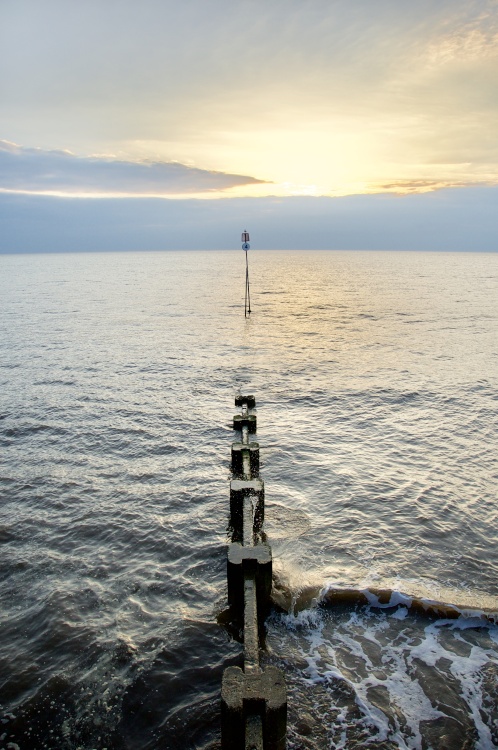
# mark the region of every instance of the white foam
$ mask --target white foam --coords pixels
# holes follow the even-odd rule
[[[422,627],[420,619],[409,617],[410,598],[394,591],[389,602],[381,607],[399,607],[387,616],[375,613],[367,606],[339,615],[318,608],[281,616],[281,622],[285,627],[282,644],[290,637],[285,653],[299,653],[298,663],[304,663],[302,678],[306,684],[332,688],[337,680],[343,681],[351,687],[364,724],[369,726],[372,740],[393,742],[402,750],[421,750],[424,745],[421,729],[422,724],[447,716],[435,705],[438,699],[432,694],[433,704],[416,676],[416,662],[421,662],[431,669],[450,673],[459,688],[460,699],[468,706],[468,716],[477,733],[476,750],[489,750],[494,747],[490,727],[486,725],[481,710],[483,703],[483,669],[491,663],[497,664],[498,652],[484,638],[482,646],[464,640],[462,633],[471,628],[485,628],[493,643],[498,645],[498,627],[478,617],[436,620]],[[348,721],[347,709],[335,707],[331,691],[330,724],[333,739],[330,746],[337,750],[347,747]],[[371,688],[380,688],[387,692],[387,713],[372,702]],[[448,638],[465,643],[466,656],[446,647],[442,641]],[[379,607],[377,596],[371,595],[372,605]]]
[[[482,699],[482,670],[490,662],[498,663],[497,653],[473,644],[470,654],[464,657],[447,650],[438,644],[445,657],[451,661],[450,670],[461,686],[461,694],[468,707],[478,733],[478,740],[475,746],[477,750],[488,750],[494,746],[490,729],[484,722],[481,715]],[[449,626],[453,631],[464,630],[474,627],[482,627],[482,620],[475,618],[469,618],[469,620],[448,621],[440,620],[425,629],[432,634],[436,633],[438,628]],[[488,628],[494,642],[498,642],[498,628]],[[456,631],[455,636],[456,640],[462,640]]]
[[[392,612],[391,617],[398,620],[402,620],[405,619],[408,614],[408,610],[406,607],[402,606],[393,613]]]

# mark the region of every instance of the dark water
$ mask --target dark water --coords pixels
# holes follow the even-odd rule
[[[289,748],[490,748],[498,746],[498,520],[496,491],[498,472],[498,254],[254,252],[250,255],[253,316],[243,318],[244,260],[240,252],[0,256],[1,345],[0,400],[1,707],[0,748],[83,750],[214,748],[219,747],[219,691],[224,667],[240,662],[240,647],[216,620],[225,608],[225,554],[233,397],[239,389],[256,393],[267,507],[267,532],[274,556],[276,609],[269,622],[265,659],[285,669],[289,687]]]

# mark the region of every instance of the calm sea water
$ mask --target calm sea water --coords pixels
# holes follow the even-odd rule
[[[267,508],[266,531],[275,556],[274,611],[269,621],[265,659],[285,669],[289,690],[289,748],[490,748],[498,746],[498,498],[498,254],[311,252],[250,252],[252,318],[243,319],[244,259],[242,251],[1,256],[0,469],[1,612],[0,616],[1,704],[0,747],[13,750],[136,750],[219,747],[219,693],[223,668],[240,662],[240,647],[218,621],[224,610],[230,444],[234,395],[239,391],[256,393]]]

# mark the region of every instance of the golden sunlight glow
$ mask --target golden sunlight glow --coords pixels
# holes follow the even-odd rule
[[[87,38],[83,45],[80,31],[73,39],[79,54],[68,55],[68,39],[75,33],[71,12],[49,18],[14,13],[11,21],[19,31],[30,26],[29,44],[18,45],[13,31],[4,42],[5,67],[13,72],[2,94],[4,137],[14,138],[24,146],[52,150],[70,149],[75,154],[102,160],[102,155],[126,162],[166,162],[231,175],[233,179],[191,174],[188,186],[173,174],[161,193],[164,197],[279,196],[333,196],[384,192],[405,193],[433,191],[443,187],[498,183],[497,95],[498,37],[498,0],[446,0],[419,8],[417,4],[369,0],[303,3],[292,0],[276,6],[258,0],[230,6],[214,3],[212,10],[193,0],[206,25],[193,23],[189,7],[161,5],[164,23],[153,26],[138,11],[133,24],[125,25],[123,44],[109,46],[106,34],[94,38],[96,6],[82,11]],[[43,173],[43,187],[52,188],[50,168]],[[65,193],[78,194],[77,174]],[[108,23],[115,24],[112,12],[98,9]],[[102,188],[97,177],[90,187],[94,196]],[[58,82],[40,91],[38,80]],[[117,195],[121,186],[113,184],[105,193]],[[267,183],[241,185],[245,178]],[[55,53],[48,56],[46,37]],[[132,60],[126,50],[136,47]],[[37,31],[43,23],[45,35]]]

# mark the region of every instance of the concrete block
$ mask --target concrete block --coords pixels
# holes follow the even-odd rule
[[[236,442],[232,444],[231,459],[232,457],[232,471],[235,476],[243,476],[243,451],[245,450],[249,452],[251,473],[251,477],[259,477],[260,459],[259,443],[255,442],[251,442],[247,444]]]
[[[254,408],[256,404],[254,395],[241,395],[235,397],[235,406],[240,407],[246,404],[249,409]]]
[[[246,717],[245,740],[245,744],[244,746],[245,750],[264,750],[262,717],[258,715],[250,715]]]
[[[234,415],[233,420],[233,429],[241,431],[243,427],[247,427],[249,433],[255,433],[257,428],[257,419],[256,415],[250,414],[246,415]]]
[[[227,570],[228,598],[229,604],[241,613],[244,605],[244,576],[251,574],[255,577],[258,615],[258,619],[263,619],[268,615],[272,585],[272,555],[271,548],[265,544],[261,544],[251,547],[246,547],[236,542],[229,545],[227,557]]]
[[[239,542],[243,541],[244,497],[251,497],[254,503],[254,532],[256,533],[261,529],[264,519],[264,483],[260,478],[256,478],[249,480],[243,480],[233,479],[230,483],[230,526],[232,530],[232,540]]]
[[[287,701],[285,681],[283,674],[277,667],[269,666],[260,672],[246,674],[238,667],[228,667],[223,674],[221,697],[222,703],[222,750],[244,749],[246,718],[258,714],[262,720],[265,750],[285,750],[286,738]]]
[[[264,627],[264,623],[259,621],[256,588],[256,583],[254,574],[249,574],[244,576],[243,585],[244,594],[243,617],[244,671],[247,674],[251,672],[259,672],[260,668],[259,653],[262,640],[260,637],[260,628],[263,632]]]

